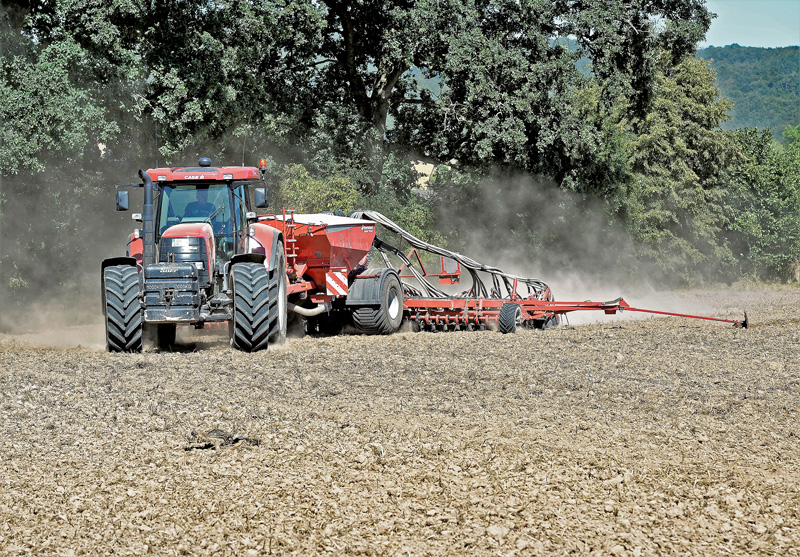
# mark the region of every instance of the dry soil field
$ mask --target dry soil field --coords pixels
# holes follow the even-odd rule
[[[34,336],[0,336],[0,553],[99,554],[484,554],[800,554],[800,287],[682,293],[685,303],[736,319],[748,308],[753,325],[746,331],[723,324],[674,318],[631,321],[608,315],[601,323],[506,335],[490,332],[295,339],[282,349],[252,355],[237,353],[208,336],[184,340],[182,353],[105,354],[99,327]]]

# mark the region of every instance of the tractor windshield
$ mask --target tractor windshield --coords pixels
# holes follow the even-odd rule
[[[233,233],[233,227],[232,214],[228,187],[224,184],[215,184],[211,185],[161,185],[161,196],[159,212],[159,235],[163,234],[165,230],[174,225],[181,223],[192,223],[207,222],[212,225],[215,236]]]
[[[213,229],[217,254],[220,261],[229,259],[233,254],[243,249],[246,226],[246,184],[240,183],[234,185],[232,190],[227,184],[160,184],[160,200],[158,206],[157,225],[157,233],[159,237],[170,227],[180,223],[209,223]]]

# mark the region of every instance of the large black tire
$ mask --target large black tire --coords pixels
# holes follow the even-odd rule
[[[112,352],[142,352],[142,339],[143,319],[139,297],[140,292],[138,272],[136,267],[124,265],[106,267],[104,271],[103,282],[105,305],[106,329],[107,351]]]
[[[392,272],[387,272],[382,275],[380,289],[380,305],[376,307],[359,307],[353,313],[353,323],[358,330],[365,334],[391,334],[397,331],[402,323],[403,315],[403,293],[400,281],[396,273]]]
[[[504,334],[511,333],[515,333],[522,324],[522,309],[518,304],[512,303],[504,303],[501,308],[498,318],[498,325],[500,332]]]
[[[269,340],[270,326],[270,294],[268,273],[263,264],[253,263],[237,263],[231,269],[231,282],[233,290],[233,318],[229,326],[231,346],[246,352],[253,352],[267,349]]]
[[[270,342],[278,344],[285,342],[287,334],[288,325],[287,292],[287,281],[285,255],[282,242],[278,242],[276,247],[278,259],[278,263],[273,270],[269,272],[269,301]]]

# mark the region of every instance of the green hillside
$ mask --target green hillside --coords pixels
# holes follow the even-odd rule
[[[744,47],[736,44],[722,47],[710,47],[698,50],[698,58],[709,60],[712,68],[716,71],[718,85],[723,96],[734,102],[730,120],[722,126],[726,129],[736,129],[748,127],[770,128],[776,138],[781,139],[782,131],[788,126],[796,126],[800,121],[800,47],[770,48]]]

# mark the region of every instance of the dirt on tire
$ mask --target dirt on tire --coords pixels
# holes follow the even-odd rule
[[[800,287],[755,288],[681,293],[683,301],[735,320],[747,308],[752,326],[746,331],[720,323],[674,318],[628,320],[604,315],[599,323],[519,332],[403,333],[386,336],[304,337],[253,355],[232,350],[223,336],[179,334],[175,352],[104,353],[102,326],[81,329],[81,342],[48,342],[49,335],[0,335],[0,553],[97,554],[117,553],[194,554],[553,554],[644,555],[667,554],[799,554],[800,538]]]

